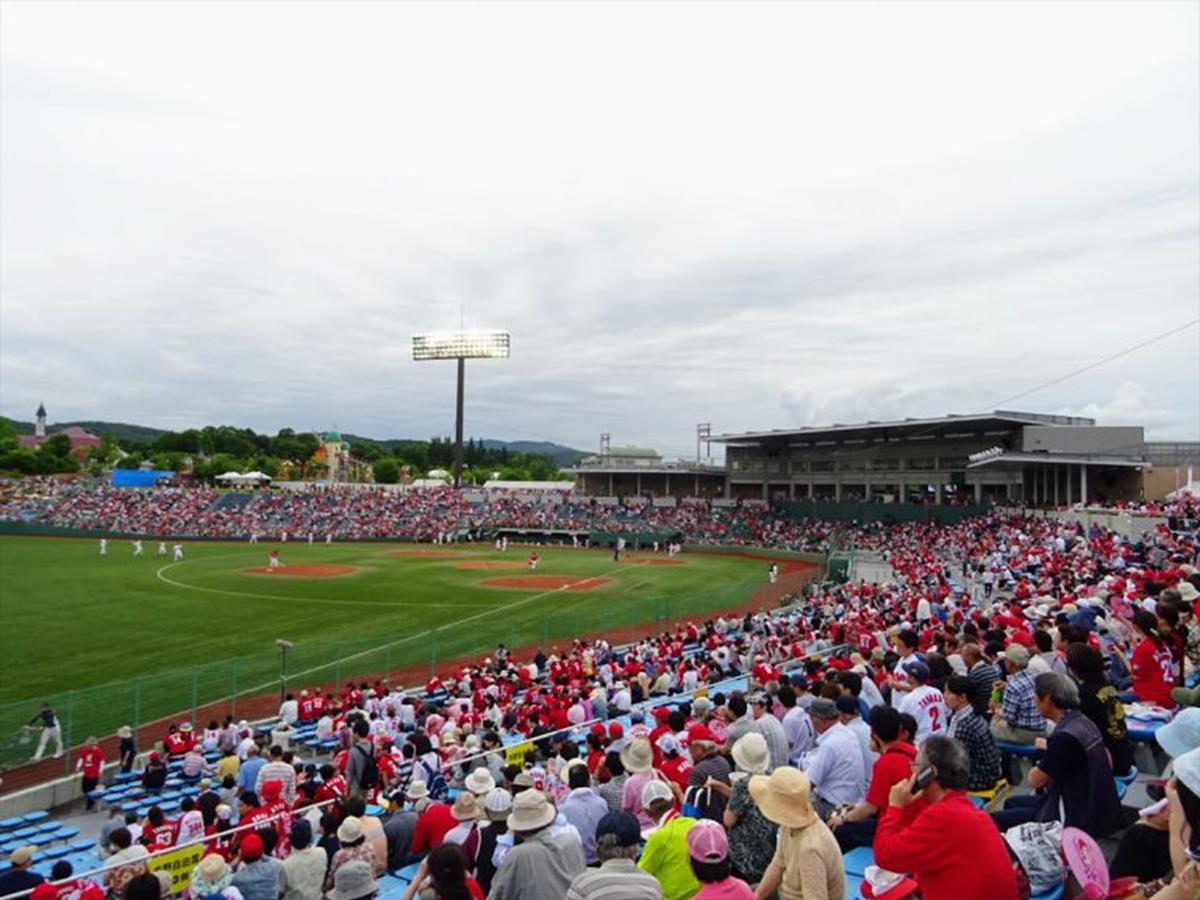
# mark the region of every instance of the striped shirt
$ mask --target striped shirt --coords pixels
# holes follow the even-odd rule
[[[606,861],[598,868],[588,870],[577,876],[568,889],[566,900],[662,900],[663,895],[659,882],[654,876],[642,871],[629,859],[618,858]]]

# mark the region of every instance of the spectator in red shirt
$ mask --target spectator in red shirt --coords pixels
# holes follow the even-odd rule
[[[1170,646],[1163,639],[1158,630],[1158,620],[1155,614],[1144,609],[1136,611],[1133,620],[1134,629],[1143,637],[1132,653],[1132,688],[1138,699],[1172,709],[1175,704],[1170,692],[1174,685],[1171,679],[1175,664]]]
[[[99,747],[97,737],[89,736],[86,740],[84,748],[79,752],[76,770],[82,771],[82,790],[86,800],[86,807],[90,812],[94,807],[94,801],[90,794],[98,785],[105,759],[103,750]]]
[[[911,872],[924,900],[960,900],[965,886],[970,885],[971,900],[1018,900],[1017,884],[1005,842],[989,817],[973,805],[965,790],[969,779],[969,758],[965,748],[952,739],[934,734],[925,740],[910,777],[896,783],[889,791],[888,806],[879,821],[873,846],[876,864],[887,870]],[[934,778],[914,796],[913,787],[918,773],[931,768]]]
[[[872,846],[879,817],[889,808],[889,792],[894,785],[909,778],[918,752],[911,742],[912,735],[903,729],[900,712],[889,706],[877,706],[870,712],[871,748],[880,755],[872,768],[872,776],[865,800],[854,807],[831,816],[828,823],[844,853],[858,846]]]
[[[172,847],[175,841],[175,823],[165,818],[163,811],[158,805],[151,807],[147,814],[147,817],[142,829],[142,843],[146,845],[150,852]]]
[[[419,816],[414,830],[410,852],[414,854],[424,853],[441,845],[447,833],[459,824],[452,814],[451,807],[444,803],[430,801],[425,783],[420,781],[412,781],[406,792],[406,797],[413,805]]]

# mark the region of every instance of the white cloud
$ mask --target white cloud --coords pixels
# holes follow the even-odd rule
[[[173,426],[226,421],[260,428],[329,426],[387,437],[449,432],[452,370],[408,362],[409,334],[459,319],[513,329],[513,360],[468,366],[468,431],[497,438],[547,437],[590,447],[599,435],[690,453],[694,422],[710,419],[718,431],[978,410],[1194,317],[1200,289],[1200,99],[1197,7],[1183,4],[324,4],[88,4],[6,3],[1,30],[0,409],[23,418],[44,399],[54,418],[104,418]],[[1140,386],[1153,436],[1200,438],[1198,351],[1194,331],[1029,396],[1019,406],[1138,412],[1111,404],[1127,381]]]

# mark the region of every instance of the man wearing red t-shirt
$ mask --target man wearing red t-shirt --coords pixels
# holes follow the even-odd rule
[[[832,815],[827,823],[837,839],[843,853],[859,846],[871,846],[879,818],[889,805],[889,793],[892,786],[910,777],[917,750],[910,742],[913,736],[902,730],[900,712],[889,706],[878,706],[871,710],[870,720],[872,749],[880,754],[872,769],[872,776],[865,800],[849,810]]]
[[[413,782],[406,793],[407,797],[414,802],[414,809],[419,815],[413,835],[410,851],[414,854],[424,853],[434,849],[442,844],[447,833],[459,824],[452,814],[451,807],[444,803],[429,801],[428,791],[423,782]]]
[[[873,846],[876,865],[888,870],[910,872],[924,900],[960,900],[966,887],[973,900],[1018,900],[1016,878],[1003,838],[990,817],[974,806],[966,792],[969,774],[969,757],[965,748],[952,739],[934,734],[925,740],[910,777],[891,786],[888,807],[880,818]],[[919,770],[932,769],[933,778],[924,789],[913,795],[913,786]]]
[[[105,759],[103,750],[99,747],[97,739],[93,736],[88,736],[85,745],[78,755],[77,768],[82,774],[82,790],[86,800],[86,808],[91,811],[94,807],[94,801],[89,795],[98,785]]]

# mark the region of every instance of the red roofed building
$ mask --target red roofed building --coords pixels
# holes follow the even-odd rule
[[[100,446],[102,442],[100,438],[76,426],[71,426],[55,433],[65,435],[71,442],[71,454],[82,460],[89,449]],[[19,443],[20,447],[37,448],[52,436],[46,434],[46,413],[44,406],[40,404],[36,413],[35,426],[35,433],[31,435],[19,435]]]

